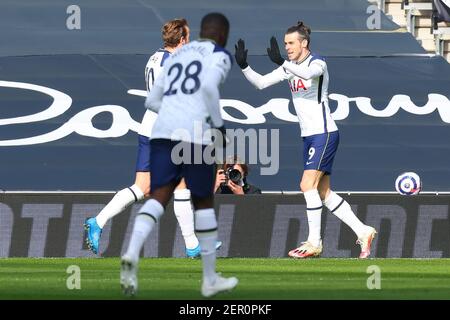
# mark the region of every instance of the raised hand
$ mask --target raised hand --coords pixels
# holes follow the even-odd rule
[[[244,40],[240,39],[239,39],[237,43],[237,45],[235,45],[235,55],[236,63],[241,67],[239,68],[244,69],[248,66],[247,59],[247,54],[248,50],[245,49],[245,44]]]
[[[270,48],[267,48],[267,52],[270,59],[275,63],[279,65],[282,65],[284,62],[285,61],[281,56],[278,44],[276,38],[272,36],[270,40]]]

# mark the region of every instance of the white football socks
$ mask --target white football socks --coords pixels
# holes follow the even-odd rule
[[[136,217],[130,241],[126,255],[130,257],[134,261],[138,261],[140,252],[142,248],[145,241],[155,225],[164,212],[164,208],[158,201],[154,199],[150,199],[143,205],[139,211],[138,216]]]
[[[367,231],[368,227],[359,220],[352,210],[350,204],[337,194],[335,192],[331,191],[327,198],[323,202],[326,207],[336,216],[353,230],[359,238]]]
[[[317,247],[320,245],[321,235],[321,219],[322,207],[323,205],[321,200],[317,189],[313,189],[303,193],[306,201],[307,211],[308,224],[309,228],[309,233],[307,241],[311,243],[312,245]]]
[[[212,208],[208,209],[202,209],[194,211],[195,217],[195,228],[199,242],[200,241],[203,270],[203,281],[210,283],[214,282],[217,276],[216,271],[216,250],[215,248],[218,234],[217,229],[217,222],[214,210],[215,209]]]
[[[103,228],[107,221],[124,210],[130,205],[144,198],[144,194],[137,185],[132,185],[132,186],[121,190],[115,194],[115,195],[111,200],[101,211],[96,217],[97,224],[102,228]]]
[[[186,249],[192,249],[196,248],[200,244],[195,234],[194,227],[194,216],[192,207],[191,202],[191,195],[190,190],[186,189],[176,189],[174,192],[174,212],[179,224],[185,243]]]

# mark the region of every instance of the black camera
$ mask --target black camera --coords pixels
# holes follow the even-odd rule
[[[225,185],[229,182],[227,181],[230,180],[234,183],[237,184],[239,184],[242,178],[242,175],[240,171],[231,167],[228,168],[228,169],[224,171],[225,176],[226,178],[226,182],[222,184]]]

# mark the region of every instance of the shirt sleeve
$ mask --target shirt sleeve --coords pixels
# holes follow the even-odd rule
[[[148,93],[146,98],[145,105],[146,108],[157,113],[158,113],[161,106],[163,96],[164,88],[164,78],[165,80],[164,72],[161,72],[161,73],[156,79],[154,84],[152,88]]]
[[[289,61],[285,61],[282,65],[286,70],[290,72],[296,76],[301,78],[307,80],[318,77],[325,72],[325,63],[320,60],[314,60],[310,65],[302,64],[298,65]]]
[[[261,90],[265,88],[273,85],[287,79],[287,75],[281,66],[270,73],[262,75],[253,70],[249,65],[248,67],[242,70],[243,73],[247,80],[254,85],[257,89]]]
[[[202,86],[207,100],[207,106],[213,128],[219,128],[223,126],[224,122],[221,115],[220,98],[220,93],[219,89],[220,85],[224,83],[232,66],[232,61],[229,55],[224,51],[218,51],[213,54],[209,64],[207,67],[208,69],[204,77]]]
[[[217,128],[221,128],[224,124],[220,110],[221,110],[220,103],[220,95],[219,88],[220,84],[224,82],[226,78],[226,74],[223,73],[222,70],[215,68],[209,70],[204,79],[203,89],[207,100],[206,106],[207,106],[210,117],[212,123],[212,127]]]
[[[216,52],[213,56],[212,62],[210,68],[211,68],[216,72],[220,74],[220,84],[224,83],[227,77],[232,65],[232,61],[229,55],[224,52]]]

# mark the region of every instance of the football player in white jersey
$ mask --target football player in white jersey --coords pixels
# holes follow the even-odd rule
[[[213,203],[214,195],[213,190],[215,179],[215,161],[209,162],[204,156],[204,150],[211,150],[213,128],[217,128],[224,133],[224,124],[220,111],[220,99],[219,86],[225,81],[232,64],[232,57],[225,49],[229,31],[229,23],[226,17],[219,13],[210,13],[202,18],[199,39],[184,46],[167,59],[163,73],[156,79],[153,89],[148,95],[145,103],[146,107],[158,113],[152,132],[150,161],[152,194],[150,199],[142,206],[136,219],[128,250],[122,258],[120,282],[124,293],[128,295],[135,294],[138,286],[137,275],[139,253],[145,240],[163,213],[179,181],[184,178],[191,193],[195,218],[195,230],[200,243],[203,271],[201,292],[204,297],[209,297],[223,291],[231,290],[239,283],[235,277],[225,278],[216,273],[216,255],[215,244],[217,240],[217,222]],[[181,161],[174,158],[174,154],[180,154],[180,145],[183,153]],[[198,134],[198,125],[203,129],[203,133]]]
[[[304,169],[300,184],[300,188],[304,195],[306,201],[309,230],[307,241],[303,242],[299,247],[290,251],[289,256],[296,258],[304,258],[318,256],[322,253],[321,226],[321,216],[323,205],[350,227],[356,233],[361,249],[360,258],[367,258],[370,254],[371,243],[376,233],[375,229],[362,223],[353,212],[349,204],[337,194],[330,189],[330,176],[335,155],[339,144],[339,131],[331,116],[328,104],[328,87],[329,77],[326,61],[309,50],[311,29],[299,21],[297,24],[287,29],[284,39],[285,48],[288,56],[288,60],[282,59],[276,39],[272,37],[270,42],[271,46],[267,51],[270,59],[280,67],[270,73],[262,75],[253,70],[247,63],[247,52],[244,41],[240,38],[235,48],[235,58],[245,77],[258,89],[263,89],[284,80],[288,81],[300,127],[303,140],[303,159]]]
[[[99,242],[102,230],[107,221],[134,203],[150,196],[150,144],[149,139],[156,116],[155,113],[146,110],[138,134],[138,153],[136,165],[136,174],[135,183],[130,187],[120,190],[96,217],[90,218],[85,222],[86,236],[86,242],[90,250],[97,254],[99,251]],[[163,42],[163,47],[155,52],[149,59],[145,68],[145,76],[146,88],[148,92],[152,89],[156,77],[162,72],[164,62],[172,53],[185,44],[189,42],[190,31],[187,21],[182,18],[171,20],[165,23],[161,29]],[[187,256],[193,258],[200,256],[200,246],[194,231],[193,212],[190,199],[190,192],[186,187],[184,181],[181,181],[174,194],[174,211],[180,226],[185,242]],[[216,247],[219,248],[222,242],[218,241]]]

